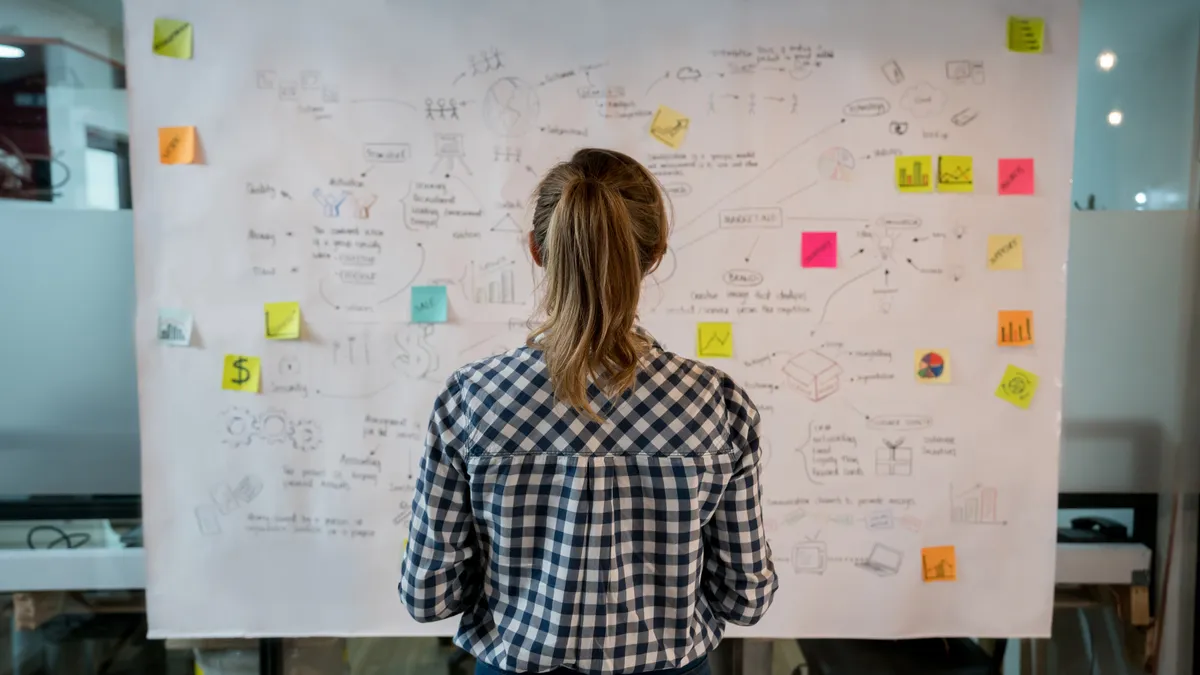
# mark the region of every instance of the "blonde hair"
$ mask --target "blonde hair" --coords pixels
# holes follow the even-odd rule
[[[638,363],[651,344],[648,338],[634,331],[642,281],[657,265],[667,248],[668,222],[665,201],[658,181],[644,166],[620,152],[585,148],[551,169],[537,186],[533,219],[533,241],[545,270],[545,292],[541,307],[547,319],[529,335],[528,345],[543,350],[555,396],[591,418],[600,420],[589,404],[588,387],[591,380],[610,398],[629,389],[635,380]]]

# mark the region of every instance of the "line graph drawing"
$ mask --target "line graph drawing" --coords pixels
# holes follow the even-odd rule
[[[697,331],[698,356],[702,358],[707,357],[728,357],[733,349],[733,341],[732,324],[702,324],[698,325]]]

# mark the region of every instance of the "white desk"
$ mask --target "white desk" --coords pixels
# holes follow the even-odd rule
[[[83,548],[70,550],[0,550],[0,592],[63,590],[133,590],[146,588],[144,549],[121,549]],[[1152,563],[1151,551],[1142,544],[1059,544],[1056,565],[1056,581],[1061,584],[1086,585],[1129,585],[1139,576],[1147,580]]]

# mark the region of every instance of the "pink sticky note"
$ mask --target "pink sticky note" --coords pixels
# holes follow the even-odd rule
[[[1029,195],[1034,193],[1034,159],[999,159],[998,174],[998,181],[999,195]]]
[[[837,268],[837,232],[803,232],[801,246],[801,262],[803,268]]]

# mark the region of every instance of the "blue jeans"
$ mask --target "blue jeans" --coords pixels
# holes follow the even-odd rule
[[[679,669],[669,669],[653,671],[639,671],[638,675],[711,675],[711,669],[705,656]],[[520,674],[496,669],[481,662],[477,662],[475,675],[522,675]],[[562,668],[538,674],[539,675],[580,675],[578,671]]]

